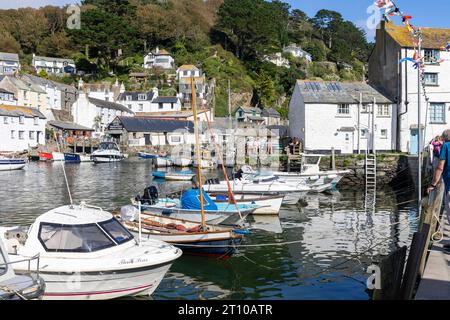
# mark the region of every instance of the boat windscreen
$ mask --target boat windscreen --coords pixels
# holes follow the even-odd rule
[[[67,225],[47,223],[41,223],[38,238],[45,250],[49,252],[92,252],[115,246],[116,245],[97,224],[73,225]]]
[[[100,143],[100,144],[98,149],[101,150],[118,150],[118,148],[116,144],[112,142],[104,142]]]
[[[100,223],[99,222],[100,227],[108,233],[111,238],[113,238],[116,243],[121,244],[133,239],[133,237],[131,233],[114,218],[113,219]]]

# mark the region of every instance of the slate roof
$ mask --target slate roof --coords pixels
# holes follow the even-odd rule
[[[446,28],[436,28],[422,27],[422,32],[423,38],[422,47],[428,49],[440,49],[441,47],[445,47],[448,42],[450,42],[450,29]],[[386,32],[402,47],[413,48],[413,37],[408,31],[405,26],[397,26],[391,22],[385,22],[385,28]]]
[[[323,81],[317,82],[305,80],[298,80],[297,84],[300,88],[304,103],[315,104],[340,104],[344,103],[353,104],[358,103],[360,99],[360,95],[362,92],[362,103],[373,103],[374,96],[377,103],[388,104],[394,103],[379,90],[366,83],[358,82],[343,82]]]
[[[254,107],[256,108],[250,107],[243,107],[241,106],[236,110],[241,109],[245,112],[243,113],[249,113],[253,114],[254,110],[256,114],[261,114],[261,109]]]
[[[82,126],[72,122],[67,122],[59,121],[53,120],[55,121],[49,121],[48,124],[54,127],[65,130],[69,130],[86,131],[94,131],[94,129]]]
[[[12,53],[0,52],[0,60],[9,61],[19,62],[19,57],[17,53]]]
[[[0,88],[0,92],[2,93],[13,94],[14,96],[14,93],[2,88]]]
[[[124,128],[129,132],[155,132],[159,133],[168,132],[173,132],[177,130],[184,130],[188,129],[188,132],[193,133],[194,131],[194,123],[191,121],[184,121],[169,119],[159,119],[140,117],[118,117]]]
[[[6,105],[0,105],[0,116],[10,116],[15,117],[24,116],[30,118],[38,117],[41,119],[46,119],[46,118],[38,109],[20,106]]]
[[[132,96],[132,101],[152,101],[154,96],[154,92],[153,91],[143,92],[135,92],[127,91],[122,93],[121,93],[118,98],[119,101],[127,101],[126,97],[128,96]],[[138,100],[138,95],[140,94],[146,94],[147,98],[144,100]]]
[[[152,101],[155,103],[177,103],[179,99],[178,97],[174,96],[159,96]]]
[[[108,101],[106,101],[94,98],[88,97],[89,102],[97,106],[98,107],[112,109],[121,111],[129,113],[133,113],[131,110],[124,106],[120,104]]]
[[[278,136],[281,137],[286,137],[290,134],[288,134],[289,128],[288,126],[276,125],[273,125],[265,127],[272,132],[274,135],[274,133],[278,133]]]
[[[272,108],[267,109],[269,110],[265,109],[261,112],[261,116],[264,117],[280,118],[280,115],[278,111]]]

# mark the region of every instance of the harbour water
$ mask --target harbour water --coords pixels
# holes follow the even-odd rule
[[[370,298],[366,289],[367,267],[382,254],[386,254],[409,243],[418,225],[414,187],[402,184],[393,189],[389,188],[378,193],[375,208],[365,208],[363,188],[316,195],[307,195],[299,205],[283,207],[279,217],[249,217],[248,222],[253,231],[245,239],[237,254],[228,260],[201,257],[183,256],[175,262],[151,299],[358,299],[365,300]],[[162,195],[189,187],[190,183],[152,181],[152,168],[150,160],[128,159],[120,163],[96,165],[89,163],[65,165],[70,188],[75,203],[84,200],[91,204],[100,206],[109,211],[117,210],[150,184],[157,183]],[[60,163],[33,162],[23,170],[0,173],[0,225],[26,225],[32,223],[37,216],[55,207],[70,203]],[[204,172],[209,177],[219,177],[218,171]]]

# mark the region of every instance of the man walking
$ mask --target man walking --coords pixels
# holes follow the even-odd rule
[[[447,217],[448,222],[450,225],[450,129],[443,132],[442,137],[444,143],[442,146],[441,150],[438,164],[435,170],[434,177],[431,185],[427,190],[428,193],[431,193],[437,186],[437,185],[442,177],[445,187],[445,210]],[[445,250],[450,250],[450,243],[444,245]]]

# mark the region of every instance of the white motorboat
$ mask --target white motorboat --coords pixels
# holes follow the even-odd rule
[[[282,203],[289,204],[293,204],[298,202],[302,195],[308,192],[322,192],[332,187],[331,184],[325,184],[317,186],[309,186],[304,182],[296,183],[291,183],[281,180],[278,177],[271,176],[267,177],[260,177],[256,180],[251,180],[243,178],[236,178],[229,182],[233,193],[238,194],[257,194],[261,195],[280,194],[286,195]],[[211,179],[206,181],[208,182],[204,189],[209,193],[214,192],[228,192],[228,186],[226,181],[215,181]]]
[[[24,168],[26,164],[26,161],[22,159],[11,159],[0,157],[0,171],[4,171],[19,170]]]
[[[249,205],[251,204],[259,206],[251,215],[278,215],[285,196],[283,195],[266,195],[266,196],[247,194],[234,195],[236,203]],[[224,193],[210,193],[209,195],[215,203],[229,203],[230,201],[228,194]]]
[[[153,293],[175,259],[181,256],[181,250],[161,241],[149,240],[139,243],[128,230],[115,219],[109,212],[81,203],[81,205],[64,206],[51,210],[37,218],[28,230],[24,231],[20,228],[0,228],[0,237],[7,243],[9,257],[16,272],[23,272],[29,268],[29,262],[21,261],[40,254],[39,273],[46,283],[44,299],[80,299],[84,300],[111,299],[125,296],[148,295]],[[37,265],[32,262],[32,267]]]
[[[170,158],[166,157],[162,157],[158,156],[156,159],[155,166],[158,167],[171,167],[173,164],[173,160]]]
[[[53,161],[65,161],[64,153],[58,152],[52,152]]]
[[[42,278],[37,275],[37,270],[28,270],[27,274],[16,274],[8,257],[8,253],[3,244],[3,242],[0,237],[0,300],[40,299],[44,293],[45,287],[45,283]],[[34,257],[31,259],[37,259],[40,257]]]
[[[191,166],[193,162],[192,159],[189,158],[177,157],[173,159],[173,165],[179,167],[187,167]]]
[[[92,158],[95,163],[101,163],[116,162],[120,161],[124,159],[124,155],[122,154],[118,145],[114,142],[101,142],[98,149],[92,153]]]
[[[201,159],[200,163],[201,163],[200,169],[211,169],[216,167],[214,161],[205,159]],[[193,165],[194,167],[198,167],[198,162],[195,160],[194,159]]]

